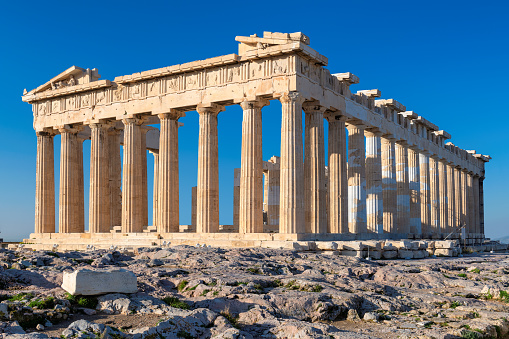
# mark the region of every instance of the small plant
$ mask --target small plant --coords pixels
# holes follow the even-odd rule
[[[470,271],[473,273],[480,274],[480,269],[479,268],[475,268]]]
[[[234,316],[230,313],[229,308],[227,308],[223,312],[219,313],[228,320],[235,328],[239,328],[238,319],[239,318]]]
[[[479,339],[482,337],[479,334],[479,333],[473,331],[467,330],[469,331],[464,331],[461,336],[461,338],[468,339]]]
[[[236,286],[245,285],[249,284],[247,282],[237,281],[236,284]]]
[[[199,284],[196,285],[192,287],[187,289],[187,291],[192,291],[196,289]]]
[[[473,312],[472,314],[474,318],[480,318],[481,317],[479,313],[477,312]]]
[[[452,301],[450,308],[454,309],[461,305],[459,302],[455,301],[453,303]]]
[[[218,291],[213,291],[213,296],[216,296],[220,293]]]
[[[46,299],[40,299],[32,300],[29,304],[28,306],[33,307],[31,308],[36,307],[40,309],[50,309],[54,308],[55,304],[55,302],[54,297],[49,297]]]
[[[217,284],[217,280],[216,282],[215,280],[207,284],[207,286],[216,286]]]
[[[209,294],[210,290],[211,289],[206,289],[199,295],[202,296],[206,296],[208,292]]]
[[[501,290],[500,293],[500,300],[501,298],[504,302],[509,303],[509,293],[506,291]]]
[[[66,293],[65,299],[67,300],[73,305],[85,308],[88,308],[95,309],[97,305],[98,301],[96,297],[86,296],[75,296],[68,293]]]
[[[166,297],[161,300],[163,301],[168,305],[172,307],[186,310],[191,308],[190,307],[189,304],[179,300],[178,298],[174,297]]]
[[[283,286],[283,285],[280,279],[276,279],[274,280],[270,283],[270,287],[279,287]]]
[[[447,327],[450,325],[446,322],[442,322],[444,323],[439,323],[440,327]]]
[[[321,292],[323,289],[324,288],[320,285],[314,285],[311,289],[310,291],[313,292]]]
[[[258,284],[254,284],[254,286],[253,286],[256,290],[261,291],[263,291],[263,289],[262,285]]]
[[[484,295],[484,296],[486,300],[489,300],[493,299],[493,295],[489,292]]]
[[[458,277],[465,278],[468,276],[464,273],[460,273],[459,275],[458,273]]]
[[[253,274],[261,274],[260,270],[258,269],[260,268],[248,268],[247,271],[251,272]]]
[[[31,293],[19,293],[9,298],[10,301],[20,301],[24,299],[28,299],[29,300],[33,298],[35,296]]]
[[[432,325],[436,324],[435,323],[431,321],[428,322],[423,326],[428,329],[432,327]]]
[[[186,280],[182,280],[177,286],[178,291],[181,292],[184,290],[188,283],[188,281]]]

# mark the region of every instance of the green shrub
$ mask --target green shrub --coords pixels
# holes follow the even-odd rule
[[[10,301],[19,301],[24,299],[28,299],[29,300],[33,298],[35,296],[31,293],[19,293],[9,298]]]
[[[473,273],[479,274],[480,273],[480,269],[479,268],[475,268],[470,271]]]
[[[98,301],[96,297],[86,296],[75,296],[68,293],[66,293],[65,299],[67,299],[72,305],[81,307],[95,309],[97,305]]]
[[[468,339],[480,339],[482,336],[478,333],[473,331],[467,330],[469,331],[464,331],[461,336],[461,338]]]
[[[166,297],[161,300],[163,301],[168,305],[172,307],[186,310],[191,308],[190,307],[189,304],[179,300],[178,298],[174,297]]]
[[[452,301],[450,308],[454,309],[461,305],[460,302],[454,301],[453,303]]]
[[[183,280],[178,284],[177,288],[179,292],[183,291],[187,285],[188,283],[188,281],[187,280]]]
[[[458,273],[458,277],[466,278],[468,276],[464,273],[460,273],[459,275]]]
[[[500,299],[501,299],[506,302],[509,302],[509,293],[505,291],[501,290],[500,293]]]
[[[49,297],[45,299],[40,299],[32,300],[29,304],[30,307],[37,307],[40,309],[53,309],[55,305],[55,301],[54,297]]]

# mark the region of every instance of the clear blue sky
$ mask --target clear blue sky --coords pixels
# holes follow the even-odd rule
[[[337,1],[326,2],[292,1],[238,1],[233,3],[186,1],[100,1],[69,1],[57,3],[50,1],[4,1],[0,13],[0,67],[2,74],[0,85],[0,230],[5,240],[20,240],[33,231],[35,182],[36,138],[33,128],[31,106],[21,101],[23,89],[31,90],[73,65],[85,68],[98,68],[102,78],[112,80],[116,76],[237,52],[236,35],[261,34],[265,31],[286,32],[301,31],[310,37],[311,47],[329,58],[330,73],[352,72],[361,79],[351,90],[379,88],[383,98],[393,98],[453,135],[452,142],[464,149],[475,149],[494,158],[486,167],[485,194],[485,232],[489,237],[509,236],[508,195],[509,156],[508,145],[509,112],[507,101],[509,90],[509,5],[504,1],[489,2],[467,1]],[[229,107],[219,118],[220,168],[220,219],[223,224],[232,223],[233,169],[240,166],[241,112],[240,107]],[[190,223],[191,186],[196,184],[198,126],[196,113],[190,113],[181,120],[186,125],[180,131],[180,197],[181,225]],[[279,153],[280,105],[273,100],[271,106],[264,109],[264,160]],[[90,141],[84,145],[86,177],[88,173]],[[59,137],[55,141],[55,159],[59,156]],[[58,163],[55,183],[58,188]]]

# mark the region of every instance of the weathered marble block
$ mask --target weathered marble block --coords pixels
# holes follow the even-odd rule
[[[135,293],[138,291],[137,284],[137,279],[134,273],[123,269],[99,269],[95,270],[85,269],[80,269],[70,273],[64,272],[63,279],[62,288],[73,295],[97,295],[109,293]]]

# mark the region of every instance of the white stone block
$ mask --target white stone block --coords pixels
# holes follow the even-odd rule
[[[398,257],[401,259],[412,259],[414,256],[414,251],[402,249],[399,249],[398,252]]]
[[[384,251],[383,254],[382,253],[384,259],[393,259],[397,257],[398,256],[398,252],[396,251],[391,250],[389,251]]]
[[[138,291],[137,284],[137,279],[134,273],[123,269],[106,269],[100,270],[80,269],[70,273],[64,272],[63,279],[62,288],[73,295],[97,295],[111,293],[135,293]]]
[[[338,245],[336,242],[318,241],[317,240],[316,245],[318,250],[332,250],[334,251],[338,249]]]

